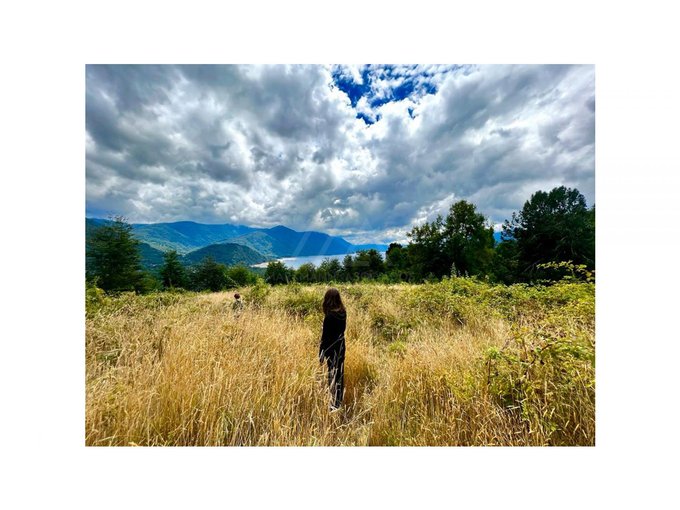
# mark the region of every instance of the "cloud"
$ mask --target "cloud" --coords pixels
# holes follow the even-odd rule
[[[471,200],[496,225],[520,208],[534,191],[563,184],[577,188],[594,204],[594,149],[595,101],[594,66],[87,66],[86,107],[87,214],[92,215],[122,214],[134,222],[190,220],[213,223],[240,223],[257,226],[283,224],[299,230],[318,229],[359,242],[400,240],[411,226],[445,212],[453,200]]]

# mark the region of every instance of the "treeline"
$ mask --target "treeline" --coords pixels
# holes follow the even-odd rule
[[[292,282],[307,283],[338,281],[354,281],[378,279],[385,274],[385,263],[380,253],[375,248],[358,252],[355,256],[349,255],[345,256],[342,263],[338,259],[325,258],[317,268],[313,263],[305,263],[295,270],[278,261],[269,262],[264,275],[265,281],[271,284],[283,284]]]
[[[266,282],[272,284],[375,280],[388,283],[404,281],[415,282],[438,280],[445,276],[475,276],[506,284],[556,279],[566,276],[591,278],[595,267],[595,207],[588,207],[580,191],[562,186],[548,192],[538,191],[503,224],[501,242],[495,243],[493,228],[474,205],[464,200],[452,204],[446,217],[438,216],[434,221],[415,227],[408,233],[409,244],[391,243],[384,258],[375,249],[345,256],[343,261],[327,258],[317,267],[311,263],[304,264],[295,270],[278,261],[269,262],[263,276]],[[228,267],[208,257],[199,264],[186,268],[180,261],[175,251],[165,253],[163,266],[155,273],[141,270],[139,244],[132,234],[132,226],[119,216],[112,223],[98,228],[88,241],[86,271],[87,281],[106,291],[128,291],[145,292],[162,289],[177,289],[217,291],[254,284],[260,276],[254,271],[242,265]]]
[[[310,263],[304,264],[295,270],[279,262],[270,262],[264,277],[272,285],[295,281],[303,283],[315,282],[377,280],[387,283],[404,281],[415,282],[438,280],[445,276],[475,276],[504,284],[560,279],[566,276],[591,279],[595,268],[595,208],[587,206],[584,196],[577,190],[561,186],[547,192],[539,191],[533,194],[520,211],[516,212],[502,226],[501,242],[495,242],[493,228],[472,203],[462,200],[452,204],[446,217],[439,216],[433,221],[413,228],[407,235],[410,241],[407,245],[391,243],[383,259],[376,250],[360,252],[354,256],[347,255],[342,263],[334,259],[326,259],[317,267]]]

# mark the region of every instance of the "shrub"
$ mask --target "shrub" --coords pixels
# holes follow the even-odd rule
[[[271,288],[263,279],[257,277],[256,283],[245,291],[244,292],[244,300],[245,302],[254,306],[259,307],[265,304]]]
[[[109,299],[106,295],[105,291],[97,286],[96,278],[95,281],[86,283],[86,314],[89,316],[95,313],[108,303]]]
[[[513,340],[504,349],[490,348],[486,354],[488,391],[500,406],[526,426],[527,433],[539,435],[544,438],[547,444],[568,444],[576,437],[588,437],[594,430],[580,429],[584,424],[593,422],[595,376],[594,371],[594,344],[581,332],[568,325],[559,313],[530,326],[513,326]]]
[[[292,292],[294,293],[287,294],[282,303],[283,309],[297,316],[304,317],[310,314],[321,313],[322,297],[313,292],[305,290],[303,292],[297,289]]]
[[[418,312],[419,314],[432,315],[436,317],[443,317],[453,321],[461,325],[465,324],[467,319],[465,297],[454,295],[447,287],[444,283],[433,283],[431,284],[423,284],[415,288],[406,298],[405,303],[408,307]]]
[[[406,335],[412,329],[413,325],[407,318],[398,316],[391,311],[384,308],[377,307],[369,310],[370,322],[374,332],[382,339],[389,341],[394,341]]]

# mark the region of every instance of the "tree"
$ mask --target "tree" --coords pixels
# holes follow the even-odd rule
[[[370,249],[357,252],[353,265],[355,273],[361,278],[374,278],[384,273],[384,263],[380,254],[374,249]]]
[[[342,265],[342,276],[345,281],[352,281],[354,278],[354,261],[352,256],[349,254],[344,257]]]
[[[488,270],[493,257],[493,229],[487,223],[483,215],[477,212],[475,206],[464,200],[452,204],[445,219],[439,216],[432,222],[415,227],[406,235],[412,239],[408,249],[408,259],[417,278],[421,279],[429,276],[440,277],[451,273],[476,275],[485,274]]]
[[[385,263],[386,269],[391,270],[401,270],[406,268],[407,262],[406,257],[406,253],[402,245],[398,243],[391,243],[388,248],[386,252],[385,259]]]
[[[227,288],[235,286],[234,282],[229,279],[226,273],[226,265],[215,262],[213,258],[209,256],[202,260],[200,264],[194,268],[191,276],[192,286],[195,290],[209,290],[215,292],[223,290]]]
[[[238,264],[227,269],[227,275],[230,280],[233,281],[236,286],[242,287],[247,285],[254,284],[256,280],[256,276],[246,267],[244,265]]]
[[[318,281],[336,281],[341,279],[342,273],[342,266],[338,260],[334,258],[325,258],[320,265],[318,269],[318,273],[317,278]]]
[[[443,259],[443,238],[442,234],[443,226],[443,221],[440,214],[433,222],[414,227],[407,235],[411,240],[408,251],[408,255],[409,263],[416,278],[421,280],[429,274],[435,274],[442,276],[447,273],[447,265]]]
[[[482,214],[478,213],[474,204],[461,200],[451,206],[445,221],[443,231],[443,248],[447,266],[460,275],[479,275],[486,274],[489,269],[493,256],[494,241],[493,236],[493,228],[487,224],[486,220]]]
[[[187,274],[184,267],[180,261],[177,253],[174,249],[164,254],[164,264],[160,271],[160,275],[162,280],[162,284],[164,288],[185,288],[187,284]]]
[[[105,291],[122,291],[133,290],[140,285],[142,275],[140,266],[139,241],[132,236],[132,227],[122,216],[115,216],[111,222],[100,226],[94,231],[87,243],[86,252],[87,273],[90,278],[97,277],[97,285]]]
[[[495,281],[510,284],[514,283],[519,279],[518,268],[518,259],[517,242],[513,239],[504,239],[496,246],[492,266],[492,274]]]
[[[272,261],[269,262],[265,272],[265,281],[271,285],[289,283],[293,279],[294,271],[286,266],[281,261]]]
[[[295,277],[296,281],[303,283],[311,283],[316,281],[317,272],[314,264],[310,262],[302,264],[295,272]]]
[[[577,265],[583,264],[589,269],[595,269],[595,208],[588,208],[584,197],[578,190],[559,186],[549,192],[537,191],[524,205],[521,211],[512,215],[512,219],[506,221],[503,227],[503,238],[517,240],[517,250],[518,271],[527,279],[538,277],[540,272],[536,266],[543,263],[569,261]]]
[[[388,248],[385,255],[385,271],[389,274],[392,281],[404,280],[408,278],[409,268],[408,253],[408,249],[397,243],[391,243]]]

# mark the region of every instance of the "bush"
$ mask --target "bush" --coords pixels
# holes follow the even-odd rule
[[[244,301],[256,307],[259,307],[265,304],[271,289],[269,285],[261,278],[257,278],[255,284],[244,291]]]
[[[411,309],[416,311],[420,314],[431,315],[437,317],[443,317],[456,322],[462,325],[466,323],[467,318],[466,311],[466,296],[456,295],[443,282],[439,283],[422,284],[415,288],[405,299],[405,304]]]
[[[95,313],[107,304],[109,300],[104,290],[98,287],[96,279],[94,281],[86,283],[86,314],[89,316]]]
[[[310,314],[322,313],[322,297],[316,293],[305,290],[286,295],[283,301],[282,305],[285,310],[297,316],[304,317]]]
[[[500,406],[526,426],[528,433],[540,432],[549,444],[567,444],[581,434],[585,440],[592,431],[578,428],[584,423],[594,407],[595,391],[595,375],[594,371],[595,353],[594,343],[560,313],[548,316],[537,324],[530,327],[513,325],[513,341],[502,349],[491,348],[486,353],[488,391]]]
[[[381,338],[388,341],[393,341],[403,337],[412,329],[413,325],[407,318],[399,316],[391,311],[381,307],[376,307],[369,310],[370,324],[376,334]]]

